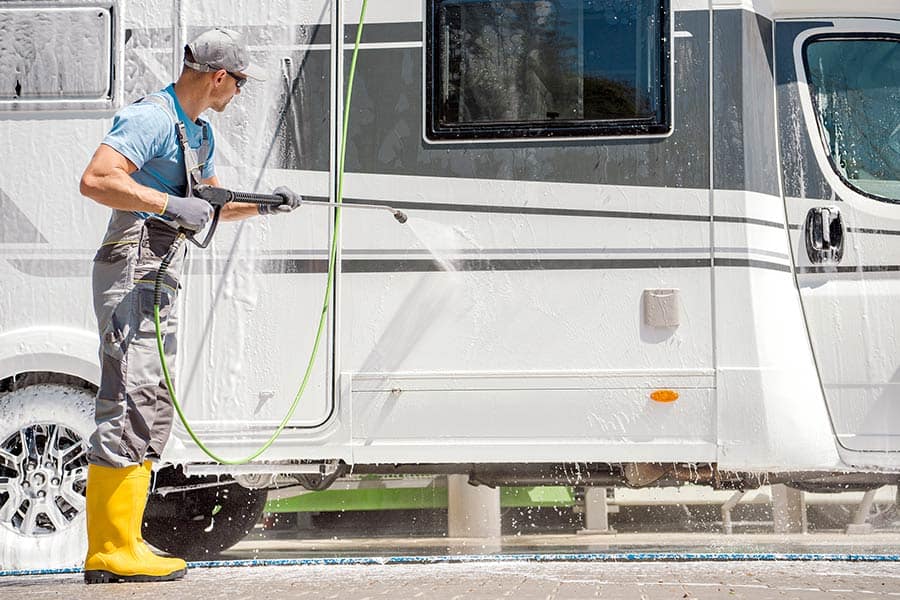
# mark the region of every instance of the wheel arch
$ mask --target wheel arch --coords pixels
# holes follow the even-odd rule
[[[32,327],[14,330],[0,334],[0,383],[7,383],[2,388],[9,389],[9,382],[23,375],[27,375],[37,382],[81,383],[96,389],[99,385],[100,372],[98,354],[98,344],[96,332],[72,328],[56,327]]]

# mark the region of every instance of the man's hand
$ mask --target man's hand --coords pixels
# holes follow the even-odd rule
[[[168,200],[163,215],[169,217],[181,227],[193,231],[198,231],[203,229],[212,216],[213,210],[212,206],[206,201],[198,197],[181,197],[168,195]]]
[[[258,212],[264,215],[278,212],[283,213],[288,213],[299,207],[302,203],[302,196],[294,192],[288,188],[283,186],[275,189],[272,194],[281,199],[282,203],[276,206],[268,205],[258,205]]]

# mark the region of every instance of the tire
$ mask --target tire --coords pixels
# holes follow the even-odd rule
[[[251,490],[231,481],[222,485],[165,494],[151,493],[145,514],[142,533],[145,540],[155,547],[169,554],[189,560],[205,560],[213,558],[245,537],[259,520],[264,510],[267,497],[267,490]],[[158,472],[154,489],[172,486],[185,486],[224,483],[228,478],[206,477],[185,477],[180,470],[169,467]]]
[[[86,530],[84,494],[87,475],[87,443],[94,429],[94,393],[62,384],[37,384],[18,389],[0,397],[0,569],[40,569],[82,566],[86,550]],[[28,446],[34,451],[29,455]]]

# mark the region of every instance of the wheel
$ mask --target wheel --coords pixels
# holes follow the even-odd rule
[[[86,550],[85,491],[87,472],[87,443],[94,428],[94,395],[90,391],[59,384],[38,384],[21,388],[0,397],[0,566],[11,569],[30,569],[81,566]]]
[[[215,487],[197,487],[189,490],[172,492],[162,495],[154,491],[149,498],[143,525],[143,537],[148,543],[172,555],[189,560],[203,560],[212,558],[244,538],[252,529],[263,513],[267,497],[266,490],[250,490],[227,478],[211,477],[185,477],[178,468],[167,467],[157,474],[154,490],[169,487],[196,486],[211,485]]]

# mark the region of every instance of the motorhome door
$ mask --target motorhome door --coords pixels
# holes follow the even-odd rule
[[[305,206],[291,213],[221,224],[209,250],[192,249],[182,315],[185,324],[181,341],[178,389],[192,425],[196,425],[214,449],[234,447],[226,456],[242,455],[268,437],[292,405],[308,365],[316,336],[325,293],[332,212],[326,209]],[[266,69],[266,82],[249,81],[223,113],[210,116],[215,130],[217,173],[222,185],[234,189],[266,193],[282,185],[309,197],[329,198],[332,129],[332,5],[326,1],[267,5],[265,10],[224,9],[219,2],[207,1],[184,3],[187,40],[215,25],[238,30],[246,38],[254,61]],[[332,418],[330,322],[326,324],[309,382],[282,440],[306,436]]]
[[[857,451],[900,451],[900,317],[900,138],[900,22],[889,20],[822,19],[813,21],[784,21],[777,24],[778,98],[784,191],[799,286],[811,340],[834,429],[841,447]]]

